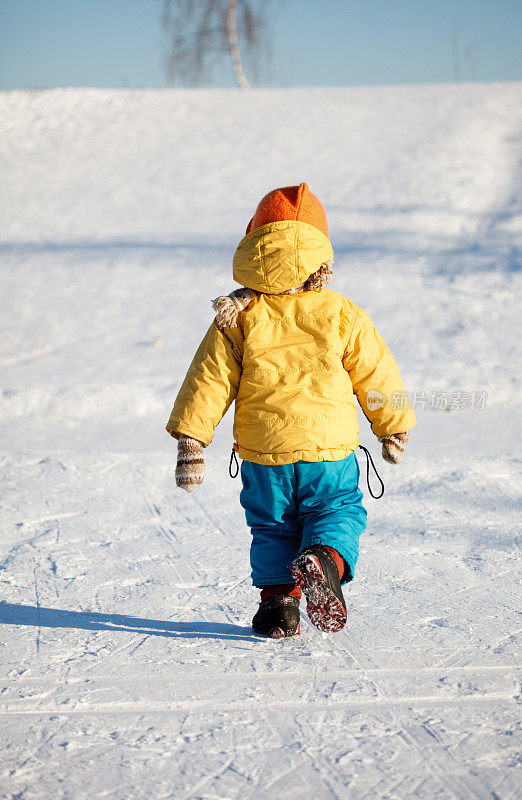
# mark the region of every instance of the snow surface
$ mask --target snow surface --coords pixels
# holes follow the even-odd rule
[[[1,796],[12,800],[106,798],[113,800],[241,800],[509,798],[520,796],[519,584],[516,556],[521,514],[520,393],[521,388],[522,84],[253,91],[128,90],[64,90],[1,93],[1,338],[2,390],[0,405],[2,512],[0,761]],[[367,500],[369,519],[355,581],[347,591],[348,625],[340,634],[322,635],[303,618],[303,635],[281,643],[256,638],[248,627],[258,599],[249,579],[249,535],[238,500],[239,484],[227,476],[232,424],[228,414],[207,451],[207,480],[192,497],[173,487],[175,444],[163,430],[178,386],[212,314],[209,300],[232,289],[231,257],[258,200],[271,187],[306,181],[327,207],[336,258],[334,287],[365,307],[391,346],[410,392],[488,392],[484,410],[417,409],[419,422],[400,468],[377,461],[387,486],[383,501]],[[364,418],[361,441],[379,453]]]

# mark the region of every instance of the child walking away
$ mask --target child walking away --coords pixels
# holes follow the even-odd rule
[[[241,459],[242,490],[239,498],[252,534],[251,551],[252,583],[261,590],[260,604],[251,624],[255,632],[275,639],[299,634],[299,600],[304,592],[309,619],[321,631],[340,631],[346,623],[346,607],[341,586],[353,580],[360,536],[367,524],[359,483],[359,467],[354,453],[359,445],[355,395],[381,444],[383,457],[391,463],[399,463],[415,420],[412,408],[395,408],[391,396],[405,391],[397,365],[368,315],[354,303],[326,286],[332,275],[333,254],[324,208],[305,183],[272,191],[261,200],[233,259],[233,278],[243,287],[213,302],[216,316],[197,351],[177,397],[166,429],[178,442],[176,485],[191,492],[204,481],[203,449],[212,441],[214,429],[235,400],[234,447]]]

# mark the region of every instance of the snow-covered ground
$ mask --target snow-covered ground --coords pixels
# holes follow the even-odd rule
[[[0,94],[1,243],[1,563],[0,794],[13,800],[168,800],[335,800],[477,799],[506,800],[520,796],[519,584],[516,557],[521,515],[521,410],[522,84],[511,84],[284,91],[160,91],[62,90]],[[233,288],[230,259],[259,198],[271,188],[305,180],[326,205],[336,257],[335,287],[368,310],[396,356],[409,392],[415,393],[419,423],[400,468],[377,461],[387,486],[383,501],[366,500],[369,514],[356,579],[347,592],[349,623],[341,634],[322,635],[304,620],[302,637],[278,643],[254,637],[249,626],[258,598],[249,581],[249,534],[238,502],[239,482],[227,477],[232,425],[228,414],[207,451],[206,483],[191,497],[173,487],[175,444],[163,430],[172,402],[197,343],[212,318],[210,299]],[[364,418],[361,440],[379,454]]]

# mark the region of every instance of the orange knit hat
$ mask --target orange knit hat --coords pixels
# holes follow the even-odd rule
[[[311,193],[306,183],[302,183],[298,186],[292,186],[275,189],[262,198],[246,230],[247,234],[259,227],[271,222],[294,220],[308,223],[319,229],[329,239],[328,224],[324,208],[315,195]]]

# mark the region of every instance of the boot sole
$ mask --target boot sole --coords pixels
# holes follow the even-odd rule
[[[314,555],[308,554],[296,559],[291,567],[292,576],[295,582],[301,589],[306,598],[307,604],[307,613],[310,620],[315,627],[324,632],[337,632],[343,629],[346,623],[347,614],[344,606],[327,584],[319,559]]]

